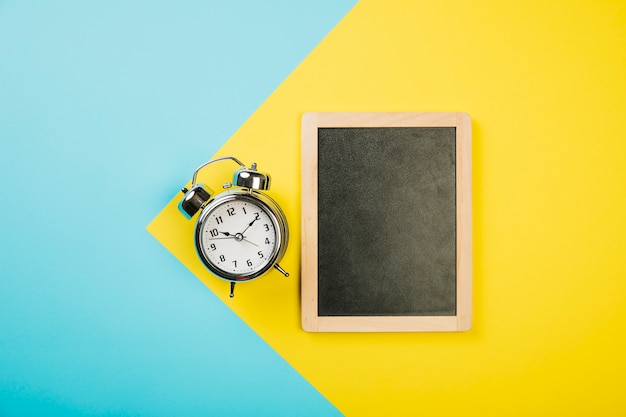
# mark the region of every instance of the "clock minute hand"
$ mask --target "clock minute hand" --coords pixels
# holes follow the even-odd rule
[[[258,217],[255,217],[241,233],[242,235],[253,225],[256,220],[258,220]]]

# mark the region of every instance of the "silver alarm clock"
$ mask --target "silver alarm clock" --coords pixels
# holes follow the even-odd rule
[[[231,283],[230,297],[234,297],[234,288],[236,283],[253,280],[273,269],[280,271],[285,277],[290,275],[278,264],[286,251],[288,240],[288,226],[284,213],[276,202],[265,193],[270,188],[270,175],[258,171],[255,162],[248,168],[236,158],[229,156],[211,160],[197,168],[192,179],[191,187],[182,189],[184,196],[178,207],[186,217],[192,219],[200,210],[195,229],[195,245],[198,255],[203,263],[214,275]],[[229,160],[236,163],[240,166],[234,173],[232,181],[223,184],[224,191],[214,196],[211,189],[196,182],[198,172],[205,167],[216,162]]]

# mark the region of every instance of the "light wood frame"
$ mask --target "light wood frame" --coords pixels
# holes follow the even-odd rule
[[[472,195],[471,182],[472,166],[471,143],[471,119],[466,113],[305,113],[302,119],[302,272],[301,276],[302,328],[310,332],[413,332],[464,331],[471,329],[472,309]],[[370,127],[456,127],[456,133],[456,279],[456,316],[318,316],[318,128],[355,128]]]

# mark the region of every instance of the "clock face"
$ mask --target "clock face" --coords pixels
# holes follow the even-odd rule
[[[276,219],[269,209],[255,198],[240,195],[226,197],[209,205],[202,214],[198,227],[196,240],[201,257],[210,269],[219,276],[231,280],[246,280],[254,278],[267,270],[275,262],[280,240]]]

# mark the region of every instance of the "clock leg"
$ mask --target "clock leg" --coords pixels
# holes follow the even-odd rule
[[[274,267],[278,270],[286,277],[290,276],[289,275],[289,273],[287,272],[277,264],[274,264]]]

